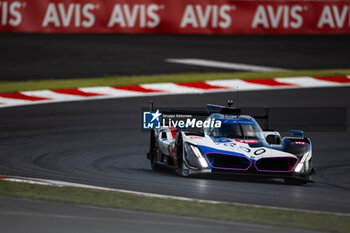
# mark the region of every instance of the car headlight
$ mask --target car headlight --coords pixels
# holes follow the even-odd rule
[[[303,163],[299,163],[296,167],[294,171],[299,173],[300,172],[301,172],[304,166],[304,164]]]
[[[195,167],[200,168],[205,168],[209,167],[209,166],[206,160],[198,147],[188,143],[186,143],[184,144],[185,152],[185,157],[188,164]]]
[[[295,172],[299,173],[309,169],[309,162],[312,156],[312,154],[311,150],[305,153],[304,154],[302,158],[294,170]]]

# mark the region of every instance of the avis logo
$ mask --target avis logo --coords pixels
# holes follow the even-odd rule
[[[161,114],[158,109],[156,112],[143,112],[143,128],[146,129],[157,129],[161,127],[161,123],[160,116],[163,114]]]

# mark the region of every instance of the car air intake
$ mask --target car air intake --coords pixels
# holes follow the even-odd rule
[[[248,170],[251,165],[251,164],[250,160],[242,156],[238,155],[221,154],[215,153],[210,153],[205,155],[210,164],[212,168],[216,169],[235,170]]]
[[[263,158],[256,161],[255,164],[256,169],[261,172],[289,172],[293,171],[298,161],[298,159],[297,158],[289,157],[277,157],[273,158]]]

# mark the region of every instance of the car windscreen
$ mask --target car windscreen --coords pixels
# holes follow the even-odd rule
[[[209,131],[209,135],[215,137],[237,138],[238,139],[262,139],[263,137],[262,131],[261,129],[255,122],[251,121],[229,121],[226,120],[222,121],[221,127],[214,127]]]

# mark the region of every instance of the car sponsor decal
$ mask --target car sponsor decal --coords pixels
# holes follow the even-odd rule
[[[256,140],[248,139],[250,140],[246,139],[235,139],[236,142],[244,143],[251,144],[256,144],[260,142],[257,140]]]

